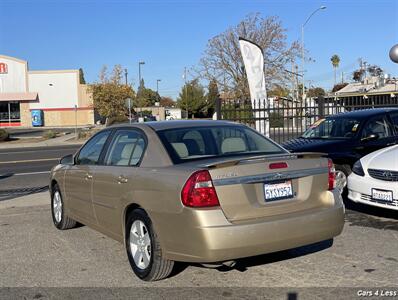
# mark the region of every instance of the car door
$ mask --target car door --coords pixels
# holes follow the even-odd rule
[[[368,120],[362,130],[361,135],[361,145],[358,149],[361,155],[366,155],[370,153],[378,150],[385,147],[395,144],[396,138],[393,133],[394,132],[391,123],[386,115],[379,115]],[[368,139],[373,135],[377,136],[377,138]]]
[[[134,183],[134,179],[139,175],[138,168],[146,146],[146,139],[144,133],[137,129],[131,128],[125,128],[116,130],[109,145],[107,153],[104,158],[102,165],[95,166],[95,176],[93,182],[93,202],[95,213],[97,217],[99,225],[111,235],[120,235],[122,232],[122,220],[123,208],[121,204],[123,200],[129,197],[133,197]]]
[[[75,163],[65,172],[65,193],[68,203],[68,208],[72,214],[80,218],[84,221],[91,223],[96,223],[92,203],[92,190],[93,174],[92,166],[96,165],[99,162],[102,152],[111,132],[110,130],[100,132],[91,138],[80,150],[75,159]]]

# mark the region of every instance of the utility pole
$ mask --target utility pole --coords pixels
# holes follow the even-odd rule
[[[127,68],[124,69],[125,80],[125,84],[127,87],[128,83],[128,73]]]
[[[186,101],[186,119],[188,119],[188,97],[187,84],[186,67],[184,67],[184,90]]]

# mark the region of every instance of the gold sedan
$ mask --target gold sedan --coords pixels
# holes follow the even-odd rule
[[[143,280],[151,281],[165,278],[171,273],[175,261],[206,263],[226,263],[239,258],[263,254],[296,247],[332,238],[341,233],[344,223],[344,208],[340,194],[334,187],[334,169],[331,161],[316,153],[290,153],[266,137],[243,125],[220,121],[167,121],[115,126],[102,130],[85,143],[75,155],[66,156],[52,169],[50,185],[52,216],[55,226],[62,230],[74,227],[79,222],[125,244],[128,258],[134,273]]]

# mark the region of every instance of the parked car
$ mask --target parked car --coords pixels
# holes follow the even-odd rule
[[[347,185],[347,178],[351,173],[353,165],[357,160],[366,155],[379,149],[393,145],[398,142],[398,108],[378,108],[374,109],[358,110],[334,115],[323,118],[314,123],[301,137],[294,139],[282,144],[285,148],[292,152],[300,152],[311,151],[327,153],[334,163],[336,168],[336,185],[342,192]]]
[[[62,230],[74,227],[77,222],[85,224],[116,240],[125,243],[128,259],[135,274],[145,281],[157,280],[167,277],[172,270],[175,261],[206,263],[222,262],[230,264],[237,258],[252,256],[296,247],[332,238],[341,233],[344,222],[344,208],[340,194],[334,187],[333,163],[322,155],[312,153],[292,155],[272,141],[246,126],[228,122],[210,121],[170,121],[127,124],[104,129],[87,141],[74,156],[66,156],[52,169],[50,185],[52,216],[55,227]]]
[[[355,163],[353,168],[353,172],[348,178],[348,198],[355,202],[359,202],[370,205],[382,207],[395,210],[398,210],[398,145],[385,148],[372,153],[362,158]]]

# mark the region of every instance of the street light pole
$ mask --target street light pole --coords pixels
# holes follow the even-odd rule
[[[327,9],[326,8],[326,6],[321,6],[312,12],[303,24],[302,23],[301,30],[301,46],[302,66],[302,101],[304,104],[305,98],[305,75],[304,77],[305,71],[305,59],[304,40],[304,28],[314,14],[321,10]]]
[[[157,89],[156,90],[158,94],[159,92],[159,82],[161,82],[161,79],[157,79],[156,83],[157,83],[156,87],[157,85]]]
[[[139,61],[139,87],[141,84],[141,65],[144,65],[146,63],[143,61]]]

